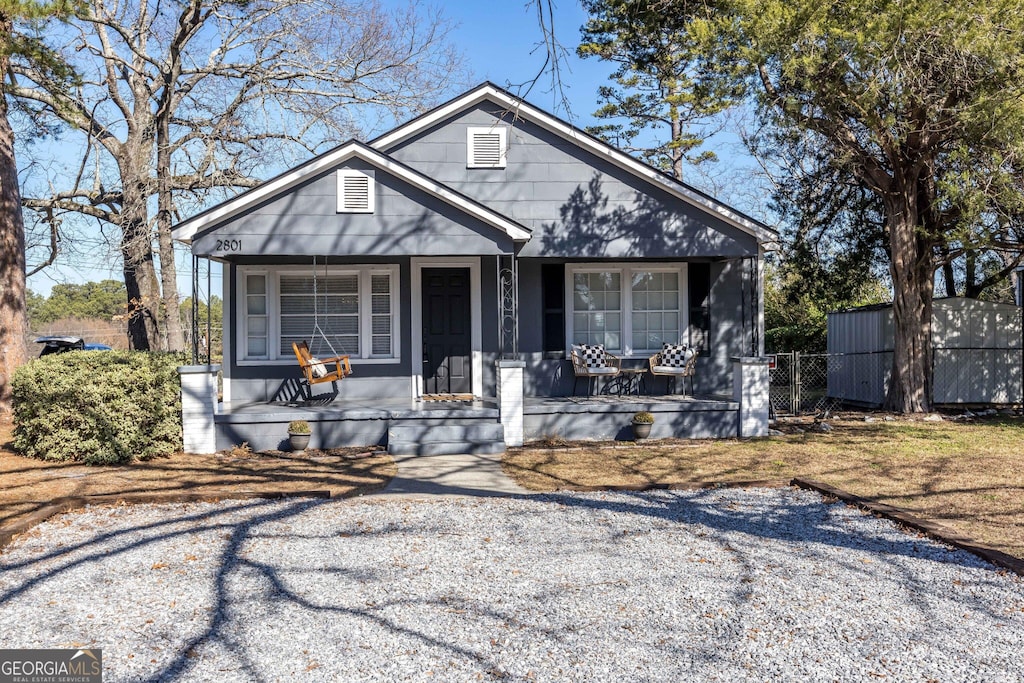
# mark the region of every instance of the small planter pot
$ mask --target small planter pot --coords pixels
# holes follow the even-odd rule
[[[311,435],[310,433],[295,433],[289,432],[289,439],[292,450],[296,452],[303,451],[308,447],[310,441]]]
[[[652,425],[651,423],[645,423],[633,422],[632,424],[635,440],[644,439],[649,437],[651,431]]]

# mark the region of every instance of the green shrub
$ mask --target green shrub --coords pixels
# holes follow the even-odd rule
[[[655,420],[654,416],[652,413],[645,411],[641,411],[634,414],[633,418],[633,422],[637,424],[653,424]]]
[[[184,355],[126,351],[74,352],[51,355],[34,360],[18,369],[12,381],[15,421],[14,446],[20,453],[34,458],[57,461],[76,461],[91,464],[118,464],[177,452],[182,449],[180,384],[177,367],[186,363]]]

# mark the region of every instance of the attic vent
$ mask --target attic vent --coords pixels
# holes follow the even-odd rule
[[[469,128],[467,136],[468,146],[467,168],[505,168],[507,151],[507,127],[501,126],[483,127]]]
[[[342,213],[374,213],[374,177],[368,172],[343,169],[337,171],[338,189],[338,205],[337,212]]]

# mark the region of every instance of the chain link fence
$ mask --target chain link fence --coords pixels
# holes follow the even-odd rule
[[[875,407],[882,405],[888,390],[893,359],[891,351],[860,353],[807,354],[796,352],[773,354],[774,364],[770,370],[770,406],[775,415],[801,415],[836,409],[844,405]],[[1005,349],[948,348],[938,347],[933,350],[932,391],[934,404],[945,405],[986,404],[1015,404],[1024,401],[1021,349],[1017,348]]]
[[[837,408],[842,404],[842,400],[829,395],[829,376],[834,374],[846,360],[841,354],[805,354],[797,352],[774,354],[775,362],[770,372],[770,380],[769,391],[771,408],[775,415],[797,415],[820,412]]]

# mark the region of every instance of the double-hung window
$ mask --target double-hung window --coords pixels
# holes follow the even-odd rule
[[[307,267],[255,268],[241,267],[238,282],[240,288],[239,327],[243,336],[238,346],[239,361],[294,362],[293,342],[306,341],[315,356],[343,354],[370,362],[396,362],[399,358],[398,315],[398,266],[337,266],[315,274]]]
[[[686,264],[663,265],[659,264],[585,264],[566,266],[566,337],[569,344],[603,344],[608,350],[628,356],[649,355],[661,350],[663,343],[677,343],[686,335],[686,311],[682,304],[685,296]]]

